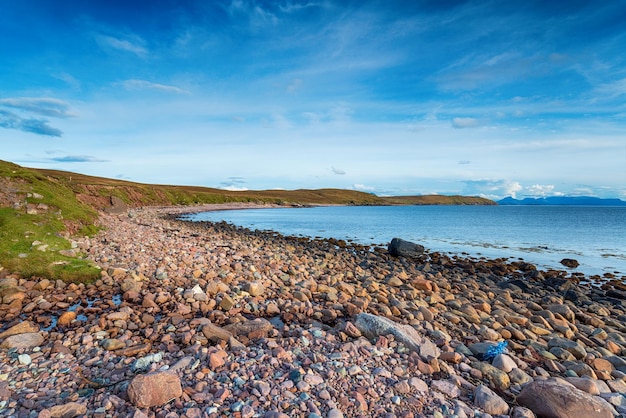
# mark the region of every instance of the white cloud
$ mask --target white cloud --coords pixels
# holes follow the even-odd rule
[[[533,196],[540,196],[544,197],[546,196],[553,195],[553,193],[555,186],[553,185],[544,185],[536,184],[526,188],[526,194]]]
[[[456,117],[452,119],[452,126],[457,129],[471,128],[480,126],[480,123],[478,119],[467,117]]]
[[[331,167],[332,172],[337,175],[344,175],[347,173],[344,170],[333,167]]]
[[[111,36],[105,35],[97,35],[96,40],[101,47],[110,48],[123,51],[132,53],[140,57],[144,57],[148,55],[148,50],[142,45],[144,42],[139,38],[134,42],[126,39],[122,39]]]
[[[190,94],[190,92],[174,86],[155,83],[150,82],[145,80],[133,79],[122,81],[121,85],[128,90],[155,90],[169,93],[184,94]]]
[[[249,189],[245,187],[231,186],[227,186],[223,187],[220,187],[220,189],[230,191],[248,191]]]
[[[508,196],[515,198],[517,193],[521,191],[523,188],[520,183],[516,182],[510,182],[505,185],[504,191],[505,189],[505,195]]]
[[[470,180],[464,181],[465,185],[463,192],[466,195],[476,195],[491,199],[498,200],[508,196],[515,198],[519,192],[523,190],[522,186],[519,182],[497,179],[484,179],[480,180]]]
[[[367,185],[356,183],[358,184],[353,184],[353,189],[356,190],[367,192],[373,192],[377,189],[375,187],[371,186],[365,186]]]
[[[0,106],[13,108],[49,117],[66,118],[76,116],[70,110],[70,104],[62,100],[51,98],[44,98],[20,97],[18,98],[12,98],[0,99]]]

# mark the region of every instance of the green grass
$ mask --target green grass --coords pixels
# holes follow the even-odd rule
[[[93,265],[90,261],[79,258],[68,257],[58,254],[60,250],[70,249],[71,245],[69,241],[59,235],[64,226],[60,219],[55,219],[45,215],[30,215],[11,208],[0,208],[0,264],[9,271],[19,273],[24,277],[31,277],[31,276],[77,282],[88,282],[97,279],[100,273],[98,268]],[[43,246],[47,246],[45,251],[38,250]]]
[[[9,207],[0,207],[0,264],[8,271],[20,274],[24,277],[38,277],[79,282],[90,282],[100,277],[99,269],[86,259],[62,256],[58,251],[70,249],[71,243],[61,235],[70,228],[79,235],[92,235],[99,230],[93,225],[97,215],[95,210],[77,200],[73,191],[59,181],[32,170],[23,168],[13,164],[0,162],[0,177],[11,184],[14,197],[21,204],[19,208]],[[37,209],[35,214],[28,214],[26,203],[32,207],[43,203],[48,209]],[[46,251],[37,250],[41,246],[47,246]],[[31,245],[38,240],[41,244]]]

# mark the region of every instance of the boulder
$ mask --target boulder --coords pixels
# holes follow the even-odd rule
[[[538,416],[545,418],[612,418],[613,414],[609,406],[601,400],[561,380],[551,379],[545,380],[538,380],[526,385],[517,397],[517,402],[522,406],[526,407],[534,412]]]
[[[156,372],[135,376],[128,386],[127,392],[130,402],[138,408],[148,408],[163,405],[183,395],[180,378],[176,374],[166,371],[161,372]]]
[[[109,199],[109,206],[104,208],[105,213],[118,214],[126,213],[128,207],[126,203],[120,198],[112,195]]]
[[[426,337],[421,335],[416,329],[409,325],[400,324],[383,317],[366,313],[361,313],[356,316],[355,326],[366,337],[372,339],[391,334],[399,341],[405,344],[411,350],[417,352],[426,362],[433,358],[438,358],[440,354],[439,348],[431,341]]]
[[[71,402],[61,405],[55,405],[49,409],[50,415],[51,418],[71,418],[87,414],[87,409],[86,405],[75,402]]]
[[[0,348],[5,348],[9,349],[14,348],[29,348],[39,346],[44,343],[44,337],[38,332],[29,332],[31,333],[26,333],[14,335],[8,337],[0,344]]]
[[[421,245],[414,243],[398,238],[393,238],[391,242],[388,247],[388,251],[391,256],[397,257],[401,257],[412,258],[421,256],[424,252],[425,248]]]
[[[0,340],[11,336],[20,334],[37,332],[39,331],[39,327],[30,321],[23,321],[9,328],[0,334]]]
[[[565,258],[561,260],[560,263],[566,267],[571,268],[575,268],[579,266],[579,262],[578,261],[574,259]]]

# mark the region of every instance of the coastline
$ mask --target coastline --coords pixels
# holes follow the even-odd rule
[[[312,240],[238,228],[227,224],[195,223],[173,220],[172,216],[190,212],[188,207],[135,208],[122,215],[102,214],[100,221],[107,228],[95,238],[80,242],[86,256],[102,267],[102,280],[92,285],[70,285],[4,277],[4,287],[13,279],[16,298],[0,305],[0,345],[6,346],[8,330],[29,325],[41,339],[36,346],[0,349],[0,393],[7,395],[0,416],[72,406],[91,416],[188,416],[336,417],[347,416],[430,417],[457,416],[521,414],[532,417],[531,406],[523,407],[521,393],[536,382],[549,382],[566,391],[579,390],[585,402],[601,402],[606,411],[625,411],[619,402],[626,384],[626,290],[615,287],[596,288],[519,262],[516,273],[499,260],[473,260],[430,252],[414,259],[392,257],[384,250],[330,240]],[[176,378],[182,392],[172,400],[149,406],[128,393],[128,387],[147,373],[163,369]],[[406,339],[400,331],[373,333],[363,327],[364,314],[390,320],[414,339]],[[487,349],[505,341],[508,350],[497,358],[486,358]],[[498,405],[480,403],[486,388],[489,400]],[[224,205],[208,205],[209,210],[225,210]],[[191,210],[206,211],[204,204]],[[230,209],[252,208],[238,204]],[[146,367],[133,366],[141,359]]]
[[[308,215],[301,216],[295,212],[286,212],[287,223],[282,221],[282,217],[264,213],[257,216],[253,214],[238,218],[237,214],[223,214],[221,219],[215,216],[193,217],[194,220],[218,221],[223,218],[227,222],[251,228],[279,232],[285,235],[293,234],[301,237],[334,239],[370,246],[385,246],[394,237],[399,237],[417,242],[435,252],[439,252],[452,257],[456,256],[478,260],[507,258],[509,262],[520,261],[534,264],[539,270],[562,270],[576,278],[596,283],[600,283],[612,279],[626,281],[626,265],[623,257],[619,258],[619,250],[610,250],[606,248],[619,248],[619,243],[610,241],[614,247],[594,247],[593,242],[590,247],[586,247],[578,241],[554,242],[537,233],[526,236],[517,235],[502,239],[498,236],[474,234],[470,230],[462,233],[445,231],[448,221],[438,216],[438,222],[443,222],[443,235],[441,230],[430,230],[427,222],[422,229],[401,229],[385,226],[385,222],[374,225],[369,222],[367,232],[362,232],[345,213],[350,213],[354,219],[372,217],[372,212],[366,207],[353,207],[344,205],[340,211],[333,212],[320,211],[311,215],[316,221],[310,221]],[[561,261],[565,259],[574,259],[579,264],[575,266],[565,266]],[[385,217],[399,216],[394,212],[376,212],[376,216]],[[334,215],[343,220],[336,229],[332,228]],[[232,209],[254,209],[255,205],[236,207]],[[541,231],[547,236],[551,236],[553,231]],[[421,216],[403,212],[402,216]],[[450,212],[451,216],[458,216],[458,212]],[[431,214],[427,212],[424,216],[430,218]],[[191,213],[199,213],[197,209]],[[499,219],[497,211],[494,215]]]

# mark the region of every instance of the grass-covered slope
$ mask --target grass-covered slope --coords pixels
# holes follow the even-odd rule
[[[8,271],[20,273],[24,276],[38,276],[47,278],[80,281],[88,281],[98,277],[100,271],[89,262],[81,257],[77,250],[71,251],[72,244],[69,238],[70,232],[75,235],[87,235],[96,232],[94,224],[98,214],[95,210],[77,200],[75,193],[61,182],[30,169],[0,161],[0,266]]]
[[[347,204],[364,205],[385,204],[384,199],[372,194],[357,191],[337,189],[299,190],[231,191],[211,188],[194,186],[152,185],[119,180],[96,177],[55,170],[33,169],[65,185],[76,193],[79,199],[88,202],[93,206],[100,209],[109,205],[110,196],[116,196],[130,206],[135,207],[151,205],[182,205],[245,202],[284,204]]]

